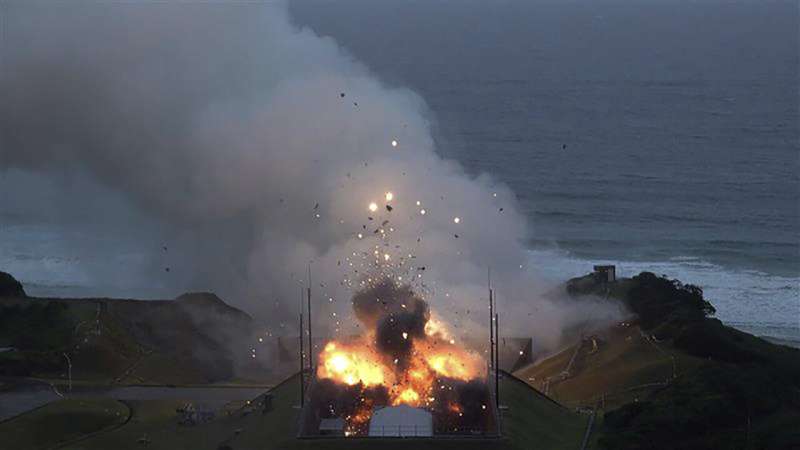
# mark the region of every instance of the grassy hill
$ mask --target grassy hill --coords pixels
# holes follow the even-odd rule
[[[800,431],[788,425],[800,418],[800,351],[772,343],[726,326],[712,317],[715,308],[704,299],[700,288],[644,272],[632,278],[606,284],[592,275],[570,280],[566,290],[573,296],[600,296],[621,301],[632,314],[631,320],[590,336],[559,354],[517,372],[518,376],[568,405],[599,408],[604,414],[596,446],[608,449],[660,448],[779,449],[800,448]]]
[[[588,336],[554,356],[515,372],[517,376],[564,405],[575,408],[600,406],[604,409],[611,409],[637,400],[668,383],[677,375],[691,370],[701,363],[701,359],[674,350],[667,345],[658,344],[643,332],[637,324],[625,323]]]
[[[0,337],[0,347],[10,347],[15,350],[0,353],[0,375],[62,379],[66,377],[68,356],[72,364],[72,379],[89,383],[156,384],[197,384],[230,380],[244,373],[263,374],[269,372],[249,358],[247,342],[252,341],[255,331],[251,318],[243,312],[226,304],[212,293],[185,294],[173,300],[139,300],[96,298],[68,299],[27,297],[14,278],[0,272]]]
[[[79,408],[74,401],[54,403],[0,425],[0,440],[20,450],[46,448],[57,442],[63,443],[71,439],[72,443],[61,448],[79,450],[143,448],[141,441],[146,440],[148,449],[171,449],[215,450],[223,448],[240,449],[317,449],[322,450],[383,448],[388,449],[469,449],[482,450],[486,448],[507,449],[550,449],[579,448],[588,418],[565,409],[535,391],[519,380],[509,376],[501,381],[501,392],[507,409],[503,418],[503,439],[296,439],[298,411],[294,406],[298,400],[298,377],[291,378],[273,388],[273,410],[262,414],[260,407],[254,410],[243,408],[204,424],[193,426],[179,425],[175,409],[182,404],[177,401],[149,401],[127,402],[131,410],[130,420],[121,419],[120,410],[105,400],[85,400]],[[29,437],[48,424],[54,428],[45,441],[31,441]],[[61,425],[69,421],[83,424],[80,428],[88,437]],[[262,400],[258,397],[250,403],[257,405]]]

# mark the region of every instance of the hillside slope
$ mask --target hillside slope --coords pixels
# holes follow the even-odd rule
[[[247,342],[251,341],[255,332],[252,320],[247,314],[226,304],[215,295],[208,293],[185,294],[173,300],[140,300],[95,298],[72,299],[27,297],[22,290],[5,289],[6,295],[0,296],[0,346],[14,349],[0,354],[0,376],[33,376],[43,378],[65,378],[67,367],[66,357],[70,358],[73,379],[87,382],[176,384],[213,382],[231,379],[244,373],[257,374],[267,372],[249,357]],[[13,277],[0,273],[10,287]]]
[[[712,317],[715,308],[704,299],[700,288],[644,272],[632,278],[606,284],[592,275],[571,280],[565,287],[572,296],[601,296],[622,302],[633,314],[631,320],[583,338],[581,342],[559,354],[517,372],[518,376],[568,405],[598,408],[605,412],[597,445],[609,449],[644,448],[777,449],[800,448],[800,432],[787,425],[800,418],[800,351],[772,343],[726,326]]]

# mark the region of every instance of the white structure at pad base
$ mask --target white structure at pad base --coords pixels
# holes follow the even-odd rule
[[[390,407],[385,407],[374,411],[371,418],[369,428],[369,436],[400,437],[428,437],[433,435],[433,423],[431,413],[425,410],[404,405]]]

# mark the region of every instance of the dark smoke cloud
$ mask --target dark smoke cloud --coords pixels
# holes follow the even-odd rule
[[[376,330],[376,339],[377,349],[383,354],[401,370],[407,368],[407,363],[413,347],[414,339],[425,338],[425,326],[430,318],[430,310],[428,304],[413,292],[412,288],[407,285],[398,285],[389,278],[384,278],[375,284],[359,291],[353,296],[353,309],[357,318],[368,328]]]

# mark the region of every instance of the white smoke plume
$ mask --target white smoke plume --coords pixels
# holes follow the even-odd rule
[[[352,271],[346,258],[384,244],[373,230],[381,220],[390,219],[392,253],[414,254],[413,265],[422,266],[432,308],[465,329],[486,325],[486,277],[490,265],[494,284],[500,288],[501,308],[510,330],[554,341],[563,326],[580,315],[580,308],[565,309],[538,296],[542,286],[528,270],[524,243],[531,232],[516,207],[513,193],[487,176],[468,177],[458,165],[437,156],[424,101],[409,90],[387,87],[332,40],[292,25],[283,3],[65,3],[3,2],[0,83],[0,171],[36,172],[47,177],[84,177],[119,196],[148,221],[153,256],[124,267],[104,267],[102,271],[146,275],[179,291],[207,289],[267,321],[293,320],[308,262],[312,261],[313,290],[320,305],[315,323],[331,328],[350,311],[351,291],[340,282]],[[86,189],[70,201],[86,215],[87,226],[105,214],[101,203],[92,201],[92,190]],[[169,245],[175,269],[167,275],[157,260],[161,241]],[[384,194],[391,190],[393,211],[386,210]],[[370,201],[379,204],[378,212],[367,211]]]

